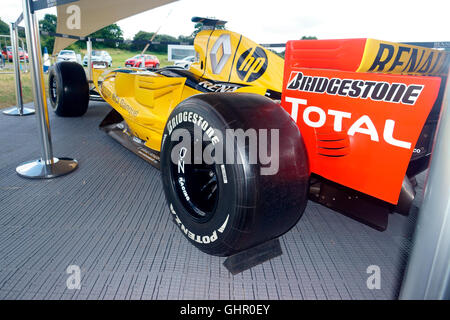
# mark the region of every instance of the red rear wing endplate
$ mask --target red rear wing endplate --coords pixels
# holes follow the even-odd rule
[[[307,150],[311,171],[327,179],[393,204],[397,203],[403,180],[417,141],[428,115],[436,100],[441,82],[441,77],[401,75],[410,69],[413,74],[423,73],[440,75],[444,69],[448,68],[448,54],[434,50],[411,46],[406,46],[369,39],[352,39],[350,40],[319,40],[291,41],[287,43],[283,89],[282,106],[296,122],[303,136]],[[381,74],[380,71],[393,74]]]

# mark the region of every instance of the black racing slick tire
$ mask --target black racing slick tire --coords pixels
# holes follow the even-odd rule
[[[58,62],[49,70],[49,95],[52,108],[57,115],[63,117],[79,117],[85,114],[88,108],[89,100],[89,87],[84,68],[79,64],[75,62]]]
[[[193,96],[180,103],[171,114],[165,127],[162,140],[161,157],[162,180],[165,193],[174,222],[189,241],[203,252],[219,256],[228,256],[281,236],[295,225],[303,213],[306,206],[309,182],[309,169],[306,151],[299,129],[289,115],[280,106],[269,99],[260,95],[245,93],[210,93]],[[258,155],[262,152],[270,157],[251,157],[256,153],[252,145],[257,145]],[[266,147],[261,141],[267,141]]]

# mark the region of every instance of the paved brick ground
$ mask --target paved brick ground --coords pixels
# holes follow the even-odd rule
[[[15,167],[22,162],[36,158],[40,156],[35,116],[20,118],[0,115],[0,270],[0,299],[391,299],[397,296],[410,246],[410,238],[416,216],[405,217],[397,214],[391,215],[389,229],[381,233],[321,206],[310,202],[302,219],[292,230],[280,239],[284,255],[232,277],[222,265],[224,259],[206,255],[188,243],[173,223],[165,201],[158,171],[98,130],[98,125],[110,108],[104,103],[93,103],[88,112],[83,118],[69,119],[51,117],[54,151],[56,156],[75,157],[79,162],[79,169],[67,176],[51,180],[37,181],[20,178],[15,172]],[[68,290],[66,268],[70,265],[78,265],[81,269],[82,282],[80,290]],[[380,265],[382,278],[380,290],[368,290],[366,268],[370,265]]]

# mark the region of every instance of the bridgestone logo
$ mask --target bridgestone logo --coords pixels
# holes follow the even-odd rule
[[[172,119],[168,121],[167,126],[168,131],[170,136],[174,128],[179,124],[183,122],[190,122],[200,127],[211,140],[214,145],[220,141],[218,137],[214,135],[215,131],[203,117],[194,112],[187,112],[185,111],[174,116]]]
[[[172,163],[178,166],[179,172],[184,171],[184,164],[200,164],[204,163],[209,165],[214,164],[243,164],[245,159],[250,164],[260,164],[260,175],[273,175],[278,173],[279,167],[279,129],[257,129],[250,128],[245,131],[241,128],[220,130],[212,127],[210,123],[197,113],[189,111],[185,111],[177,114],[168,120],[167,125],[167,130],[170,136],[170,140],[179,142],[171,148],[171,159]],[[193,133],[185,128],[176,128],[183,123],[190,123],[194,124]],[[247,150],[244,159],[239,156],[241,152],[235,152],[235,150]],[[224,183],[227,183],[226,173],[224,173]],[[203,148],[203,142],[206,142],[207,146]],[[191,141],[196,141],[192,148]],[[225,172],[223,168],[221,172]],[[225,142],[225,144],[219,142]]]
[[[289,81],[287,85],[287,90],[292,90],[317,93],[321,94],[325,93],[329,95],[336,95],[346,97],[365,99],[370,99],[374,101],[381,101],[395,103],[400,103],[408,105],[414,105],[419,97],[424,87],[423,85],[412,84],[408,85],[401,83],[392,83],[375,81],[351,79],[345,79],[310,76],[305,75],[301,72],[291,72]]]

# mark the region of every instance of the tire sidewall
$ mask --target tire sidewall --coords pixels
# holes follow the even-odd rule
[[[51,67],[49,74],[49,95],[52,108],[53,109],[55,113],[59,114],[58,106],[64,103],[64,97],[63,90],[64,86],[62,77],[60,76],[59,67],[56,63],[55,65]],[[51,82],[55,79],[56,89],[56,97],[53,98],[53,94],[51,86]]]
[[[164,190],[172,213],[178,226],[192,244],[206,253],[221,256],[227,256],[255,246],[282,235],[295,225],[303,213],[306,205],[309,186],[309,170],[306,151],[298,128],[289,115],[280,106],[269,99],[255,94],[243,93],[210,93],[195,95],[181,102],[171,114],[164,130],[161,152],[161,165]],[[175,191],[170,185],[173,180],[168,171],[168,164],[172,165],[168,143],[174,130],[180,123],[191,122],[188,113],[196,113],[209,123],[208,125],[224,135],[222,145],[226,147],[223,160],[228,182],[226,186],[235,197],[225,197],[222,207],[217,207],[216,213],[219,218],[217,222],[212,221],[202,226],[189,218],[191,207],[187,198],[184,202],[187,206],[183,208],[183,203],[176,201],[182,195],[174,195]],[[242,145],[242,138],[236,135],[238,129],[244,134],[249,130],[278,130],[276,137],[282,138],[272,142],[272,134],[267,146],[272,156],[277,156],[275,167],[270,166],[272,171],[263,173],[262,169],[267,165],[258,160],[253,164],[251,158],[253,147],[249,145],[250,141],[258,142],[250,138]],[[196,243],[192,236],[204,231],[208,234],[217,229],[225,217],[229,217],[223,234],[217,233],[218,239],[209,244]],[[178,187],[180,193],[185,195],[187,190],[200,190],[205,180],[201,174],[199,180],[190,188]],[[211,207],[211,203],[201,202],[207,198],[197,197],[199,205],[208,204],[207,208]],[[199,166],[199,169],[210,173],[210,167]],[[198,123],[204,133],[209,131],[208,127]],[[175,162],[179,161],[176,154],[181,148],[177,148],[174,153]],[[278,143],[277,149],[272,149],[272,143]],[[198,178],[197,172],[189,176]],[[195,148],[193,141],[188,148]],[[222,192],[225,184],[221,181]],[[228,156],[233,156],[231,163]],[[175,165],[173,170],[179,170]],[[192,233],[190,239],[188,231]],[[219,169],[214,170],[220,173]]]
[[[173,177],[172,170],[163,170],[162,178],[165,190],[167,190],[166,195],[171,214],[177,226],[188,240],[201,250],[208,253],[218,255],[226,255],[223,248],[232,247],[236,239],[236,231],[231,231],[237,227],[239,216],[239,209],[236,205],[239,201],[239,181],[236,181],[237,173],[242,165],[233,164],[216,164],[215,168],[218,181],[218,200],[217,205],[211,218],[206,222],[200,222],[193,217],[185,208],[181,199],[183,195],[178,193],[175,183],[177,183],[177,177]],[[197,100],[196,103],[189,103],[175,109],[169,117],[168,123],[177,118],[183,118],[184,113],[188,112],[192,112],[203,118],[208,124],[212,128],[224,131],[224,122],[212,109],[208,109],[206,105],[202,107],[197,104],[202,102]],[[161,155],[161,168],[167,168],[171,163],[171,154],[174,144],[171,140],[175,129],[186,128],[186,126],[199,126],[183,119],[169,132],[168,125],[166,125],[163,136]],[[226,137],[221,137],[224,139],[216,144],[215,148],[224,148]]]
[[[49,92],[52,108],[57,115],[61,117],[78,117],[84,115],[88,109],[89,99],[89,85],[83,67],[79,64],[75,62],[58,62],[50,69],[49,80]],[[51,89],[53,80],[56,80],[56,97],[52,98],[53,94]]]

